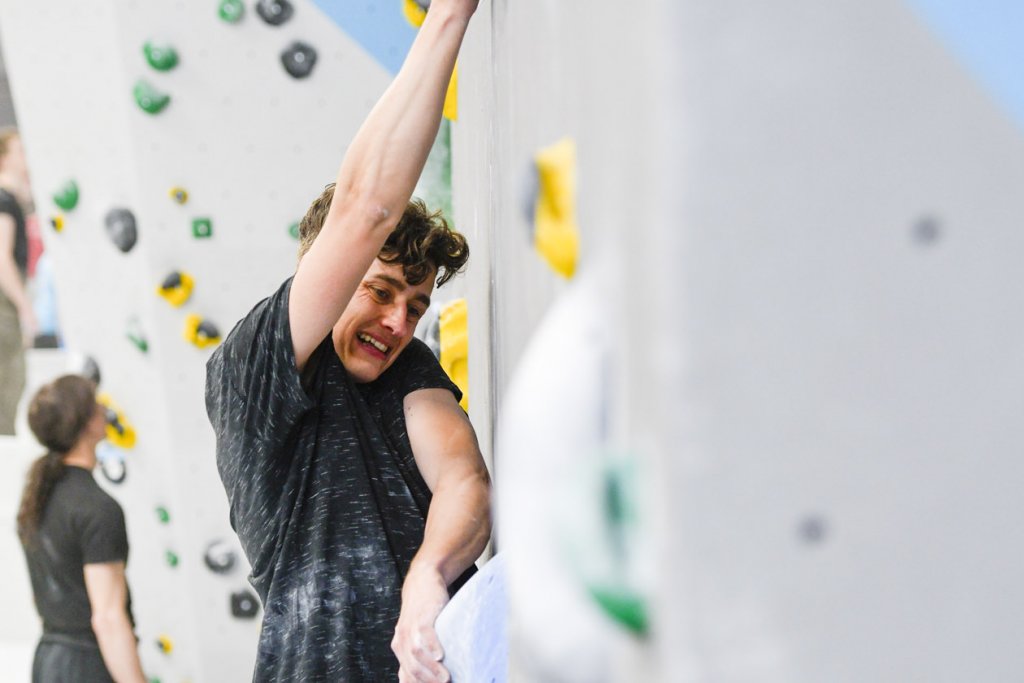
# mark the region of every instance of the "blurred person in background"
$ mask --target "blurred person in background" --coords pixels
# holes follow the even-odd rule
[[[33,397],[28,410],[28,425],[47,452],[31,465],[17,517],[17,532],[25,552],[36,607],[44,625],[33,663],[32,683],[146,682],[138,655],[125,572],[129,546],[121,506],[98,485],[92,474],[97,463],[96,446],[106,436],[106,411],[96,400],[96,386],[83,376],[66,375],[42,387]]]
[[[0,434],[13,435],[16,412],[25,384],[25,348],[30,346],[36,332],[36,317],[25,287],[28,263],[28,240],[26,231],[25,208],[31,205],[31,194],[26,160],[17,130],[9,128],[0,131]]]

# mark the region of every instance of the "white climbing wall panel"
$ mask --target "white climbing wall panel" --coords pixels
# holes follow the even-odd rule
[[[675,363],[657,362],[638,378],[638,411],[661,433],[674,527],[664,589],[677,669],[666,680],[739,682],[1004,681],[1020,679],[1024,654],[1006,635],[1024,630],[1024,555],[1016,525],[1024,511],[1021,425],[1024,325],[1019,256],[1024,246],[1024,86],[1016,73],[1024,48],[1024,15],[1018,2],[785,1],[773,3],[683,2],[673,12],[676,74],[667,103],[680,125],[669,166],[681,181],[666,207],[667,220],[645,246],[661,245],[640,281],[660,294],[633,319],[673,301],[668,330],[678,342]]]
[[[259,621],[233,619],[228,608],[231,594],[247,587],[245,561],[225,576],[208,572],[202,558],[208,544],[221,538],[237,548],[213,457],[213,439],[203,404],[204,364],[210,352],[190,345],[183,337],[186,313],[200,314],[225,333],[256,301],[272,292],[294,267],[296,243],[288,232],[326,183],[333,181],[344,147],[391,77],[385,68],[309,1],[295,0],[293,18],[274,28],[258,17],[250,1],[239,23],[221,21],[214,1],[53,0],[44,3],[0,2],[0,27],[13,94],[32,173],[37,210],[43,223],[58,211],[50,195],[68,179],[76,180],[82,196],[60,235],[46,227],[46,246],[55,263],[60,314],[68,347],[96,358],[103,374],[102,388],[114,398],[138,433],[137,445],[126,454],[128,473],[124,484],[107,486],[125,507],[131,546],[129,574],[145,670],[164,681],[250,681]],[[117,250],[104,231],[104,216],[113,207],[130,208],[138,223],[138,243],[128,254]],[[296,80],[283,70],[279,55],[295,39],[312,45],[319,54],[310,77]],[[195,277],[194,294],[179,310],[155,293],[165,275],[178,269]],[[167,108],[155,116],[138,109],[131,92],[140,77],[172,97]],[[142,49],[145,42],[175,47],[181,61],[173,71],[157,72],[146,63]],[[133,317],[149,342],[149,353],[141,353],[124,334]],[[212,220],[213,237],[194,240],[191,225],[195,217]],[[188,203],[179,206],[167,194],[174,185],[188,190]],[[174,648],[165,655],[154,644],[161,635],[171,638]],[[168,509],[170,522],[162,525],[155,512],[158,505]],[[172,569],[164,558],[169,550],[180,559]]]

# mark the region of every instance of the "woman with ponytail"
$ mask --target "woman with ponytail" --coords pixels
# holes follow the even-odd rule
[[[97,463],[96,447],[106,434],[105,409],[96,402],[95,387],[89,379],[68,374],[42,387],[29,403],[28,425],[47,452],[31,465],[17,517],[17,531],[25,552],[36,605],[43,623],[43,635],[35,653],[32,683],[145,681],[137,653],[125,573],[128,549],[123,513],[118,503],[101,489],[91,474]]]

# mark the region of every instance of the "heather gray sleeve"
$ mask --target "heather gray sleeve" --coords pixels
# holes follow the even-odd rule
[[[235,327],[207,363],[206,396],[207,412],[216,435],[217,464],[230,504],[232,525],[242,538],[268,539],[272,536],[282,517],[276,513],[295,494],[287,484],[296,451],[295,445],[301,421],[313,408],[314,402],[304,389],[295,362],[288,315],[289,278],[274,295],[260,302]],[[273,544],[261,544],[245,550],[255,570]]]

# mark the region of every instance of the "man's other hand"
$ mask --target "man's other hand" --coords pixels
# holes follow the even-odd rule
[[[417,568],[414,564],[407,576],[402,591],[402,608],[391,646],[400,663],[399,683],[448,683],[451,675],[441,663],[444,653],[435,630],[435,621],[449,599],[447,587],[441,573],[427,568]]]

